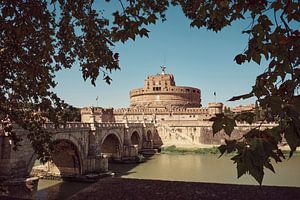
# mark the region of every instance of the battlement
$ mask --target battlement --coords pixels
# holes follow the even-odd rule
[[[187,108],[175,107],[171,109],[163,108],[125,108],[115,109],[114,111],[114,115],[121,115],[125,114],[132,115],[137,114],[135,115],[148,114],[154,114],[152,113],[159,114],[168,114],[172,113],[181,114],[208,114],[208,108]]]
[[[209,104],[208,102],[208,107],[211,108],[222,108],[223,107],[223,103],[217,102],[210,102]]]
[[[149,89],[139,88],[131,90],[129,94],[130,94],[130,98],[141,95],[152,94],[171,94],[169,95],[176,94],[191,94],[196,93],[200,95],[201,93],[202,92],[198,89],[193,87],[181,86],[176,86],[174,87],[162,88],[158,90],[153,89]]]
[[[213,115],[214,114],[219,114],[223,112],[223,103],[217,102],[210,102],[212,103],[208,103],[208,113]]]
[[[253,104],[249,104],[251,105],[241,105],[230,108],[231,111],[235,113],[247,112],[251,111],[250,112],[255,110],[255,105]]]
[[[85,122],[89,123],[98,122],[98,123],[105,122],[115,122],[113,114],[113,108],[92,107],[86,107],[81,109],[81,122]]]
[[[109,108],[95,107],[86,107],[82,108],[80,112],[82,113],[80,114],[90,114],[94,113],[97,114],[101,114],[108,113],[113,111],[113,108]]]

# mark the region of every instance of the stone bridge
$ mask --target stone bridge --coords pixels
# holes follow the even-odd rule
[[[97,173],[107,171],[108,167],[108,161],[121,161],[135,160],[139,153],[147,153],[159,148],[162,144],[158,134],[154,125],[145,123],[69,123],[56,129],[53,124],[45,124],[44,128],[53,134],[54,145],[58,151],[52,154],[52,164],[55,166],[56,172],[62,176],[67,176],[73,174],[82,174]],[[26,131],[19,128],[14,128],[14,132],[23,139],[21,145],[17,151],[12,150],[13,146],[11,141],[4,131],[2,125],[0,128],[0,182],[4,181],[9,181],[28,177],[36,160],[36,156],[29,141],[26,136]]]

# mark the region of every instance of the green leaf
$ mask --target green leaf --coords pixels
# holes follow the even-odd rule
[[[259,65],[260,65],[261,59],[261,54],[259,52],[255,52],[252,57],[253,61],[254,61]]]
[[[224,119],[225,126],[223,126],[225,133],[229,136],[231,135],[232,131],[233,131],[235,126],[236,126],[235,120],[231,118],[227,117]]]
[[[263,165],[270,170],[274,173],[275,173],[274,167],[273,166],[270,162],[270,161],[267,162]]]
[[[222,130],[223,126],[223,118],[221,118],[217,116],[217,117],[214,118],[214,121],[212,126],[213,132],[213,136],[221,130]]]
[[[154,24],[155,24],[157,17],[156,18],[155,14],[151,14],[148,18],[148,22]]]
[[[237,162],[237,178],[239,178],[243,175],[246,174],[246,173],[248,170],[246,166],[246,165],[241,162]]]
[[[298,136],[297,131],[293,125],[294,124],[289,124],[285,130],[284,136],[287,142],[290,147],[291,151],[290,152],[290,158],[293,154],[293,153],[299,145],[300,141],[299,134]]]
[[[142,28],[139,32],[140,36],[143,37],[144,36],[149,37],[148,34],[149,31],[145,28]]]
[[[234,101],[243,99],[247,99],[254,96],[254,95],[252,92],[250,93],[238,96],[233,97],[227,101]]]
[[[235,151],[237,142],[236,140],[229,140],[225,139],[226,146],[227,152],[227,153],[231,153],[231,152]]]
[[[244,121],[250,124],[252,124],[254,121],[255,115],[256,117],[255,113],[251,112],[242,112],[244,113],[240,113],[236,115],[235,115],[234,119],[238,121],[244,122]]]
[[[237,64],[241,64],[245,62],[246,58],[246,56],[242,54],[237,55],[234,59],[235,60]]]
[[[219,159],[225,152],[227,148],[226,149],[226,145],[220,145],[218,148],[219,152],[220,150],[221,156],[220,154]]]
[[[249,169],[249,174],[253,177],[254,177],[257,182],[258,182],[261,186],[262,182],[264,176],[263,167],[253,167]]]
[[[223,126],[222,121],[218,120],[214,122],[212,127],[213,129],[213,135],[214,135],[220,131],[221,129],[222,131],[222,124]]]

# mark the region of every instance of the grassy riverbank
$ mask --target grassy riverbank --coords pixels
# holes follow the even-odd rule
[[[161,148],[161,153],[164,154],[189,154],[212,155],[210,154],[216,155],[220,155],[220,151],[218,150],[218,146],[208,147],[204,148],[200,148],[190,147],[192,148],[184,147],[177,147],[174,145],[170,145],[172,146],[166,146]],[[289,156],[290,151],[286,149],[282,149],[283,154],[288,158]],[[300,152],[297,148],[297,152],[296,150],[293,155],[296,156],[300,156]],[[235,153],[231,153],[229,154],[223,154],[226,155],[232,155]]]
[[[201,148],[193,148],[177,147],[174,145],[170,146],[162,147],[161,149],[161,153],[166,154],[202,154],[200,155],[207,154],[220,154],[220,153],[217,147]]]

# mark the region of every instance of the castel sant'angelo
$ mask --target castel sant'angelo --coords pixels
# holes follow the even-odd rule
[[[201,106],[201,90],[193,87],[176,86],[175,80],[173,74],[169,74],[165,72],[165,67],[162,67],[162,72],[158,74],[148,76],[144,82],[144,88],[134,89],[130,91],[130,107],[117,109],[109,108],[81,108],[81,114],[82,122],[91,122],[91,118],[97,122],[118,123],[153,123],[157,126],[157,131],[164,145],[195,146],[206,144],[219,144],[223,142],[225,135],[221,133],[213,137],[212,130],[212,122],[208,120],[219,113],[223,113],[223,104],[219,102],[213,102],[209,103],[207,108]],[[248,124],[239,124],[237,129],[233,132],[239,135],[250,128]],[[242,106],[231,109],[235,112],[241,112],[244,110],[252,110],[254,106]]]

